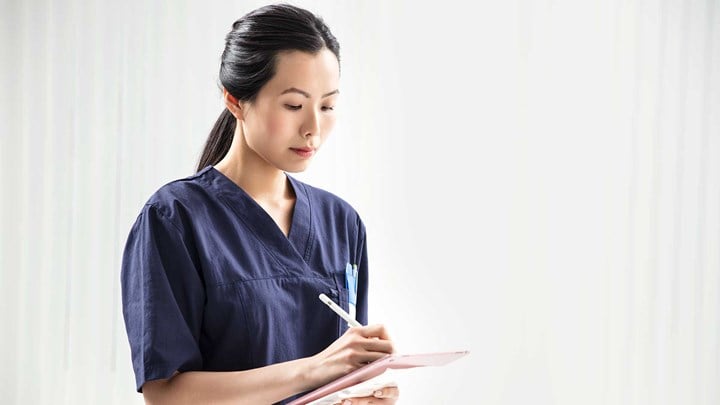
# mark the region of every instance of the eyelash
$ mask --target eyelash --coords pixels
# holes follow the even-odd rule
[[[286,107],[291,110],[295,111],[300,109],[303,106],[301,105],[290,105],[286,104]],[[334,110],[334,108],[332,107],[323,107],[324,109],[329,110]]]

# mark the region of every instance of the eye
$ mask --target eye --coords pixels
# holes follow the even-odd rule
[[[298,110],[302,108],[302,105],[295,105],[285,104],[286,108],[293,111]],[[330,111],[334,110],[334,107],[325,106],[321,108],[323,109],[321,110],[326,111],[330,110]]]

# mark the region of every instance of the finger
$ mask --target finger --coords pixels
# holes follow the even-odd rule
[[[384,388],[376,390],[372,395],[376,398],[387,398],[385,399],[394,398],[398,398],[399,396],[399,391],[398,387],[384,387]]]
[[[360,333],[365,337],[377,337],[386,340],[390,340],[390,337],[384,325],[380,324],[373,324],[369,325],[359,328],[357,328],[359,333]]]
[[[342,405],[392,405],[396,403],[398,399],[392,398],[386,398],[364,397],[356,397],[352,398],[343,400]]]
[[[392,341],[386,340],[376,339],[370,338],[363,341],[362,346],[366,351],[375,352],[379,352],[389,354],[393,353],[394,350]]]
[[[355,364],[360,367],[373,362],[387,356],[387,353],[381,352],[377,352],[365,351],[360,353],[356,353],[354,357],[351,362]]]

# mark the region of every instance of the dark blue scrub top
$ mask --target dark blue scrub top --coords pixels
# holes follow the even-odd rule
[[[348,292],[344,285],[346,264],[358,264],[357,320],[367,324],[367,257],[364,225],[355,210],[346,202],[334,195],[287,176],[296,194],[296,200],[289,237],[285,236],[270,216],[244,191],[212,166],[208,166],[197,174],[165,185],[153,194],[140,213],[130,232],[123,256],[121,274],[123,313],[130,344],[138,392],[146,381],[171,377],[174,371],[230,371],[251,369],[313,355],[323,350],[344,332],[347,324],[317,298],[323,292],[348,310]]]

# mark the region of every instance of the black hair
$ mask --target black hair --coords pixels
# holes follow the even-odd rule
[[[340,62],[338,42],[322,19],[309,11],[290,4],[272,4],[254,10],[234,22],[231,31],[225,36],[225,48],[222,54],[219,75],[219,84],[238,100],[254,102],[260,90],[275,75],[277,55],[281,52],[296,50],[315,54],[325,48],[330,49]],[[217,164],[227,153],[231,145],[236,125],[236,119],[226,107],[214,125],[208,137],[197,167],[197,172],[209,165]]]

